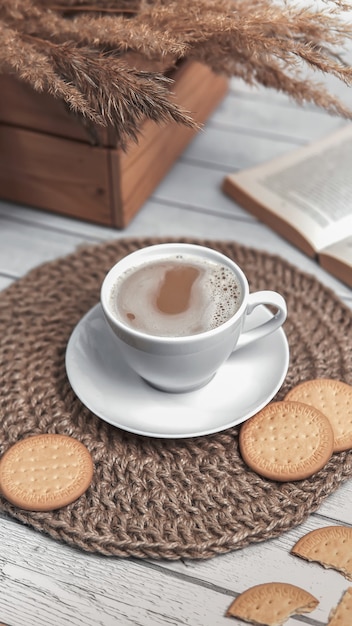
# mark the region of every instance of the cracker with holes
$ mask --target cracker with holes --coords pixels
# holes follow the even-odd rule
[[[56,434],[45,434],[29,437],[18,442],[8,449],[0,460],[0,493],[10,502],[20,508],[33,511],[46,511],[58,509],[74,501],[84,493],[90,485],[93,474],[93,465],[91,456],[87,448],[80,442],[72,437]]]
[[[352,448],[352,386],[340,381],[329,379],[316,379],[303,382],[292,389],[285,397],[285,401],[298,401],[315,407],[327,416],[331,423],[334,433],[334,452],[339,452]]]
[[[246,464],[258,474],[270,479],[278,481],[293,481],[307,478],[323,468],[332,455],[333,445],[333,431],[328,418],[315,408],[301,403],[300,402],[272,402],[244,424],[241,428],[239,438],[240,450],[242,457]]]
[[[344,593],[340,601],[336,607],[331,610],[329,617],[329,621],[327,626],[351,626],[352,622],[352,589],[350,586]]]
[[[292,615],[310,612],[316,608],[319,602],[313,595],[301,588],[288,583],[271,582],[254,586],[248,589],[238,596],[231,604],[226,613],[226,617],[236,617],[252,624],[263,626],[281,626]]]
[[[352,528],[344,526],[328,526],[311,531],[298,540],[291,550],[291,553],[308,561],[317,562],[326,568],[331,568],[336,570],[343,574],[347,579],[352,581]]]

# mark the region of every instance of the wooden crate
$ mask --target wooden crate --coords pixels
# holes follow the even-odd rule
[[[46,94],[39,94],[23,83],[10,76],[2,75],[0,81],[0,197],[4,199],[81,219],[119,228],[125,227],[148,197],[195,134],[194,130],[172,123],[165,125],[158,125],[150,121],[144,122],[138,144],[131,142],[126,152],[117,148],[112,129],[88,128],[67,111],[63,103]],[[225,95],[228,87],[228,81],[223,77],[213,74],[209,68],[196,62],[186,62],[176,70],[172,87],[177,102],[190,112],[196,121],[203,123]]]

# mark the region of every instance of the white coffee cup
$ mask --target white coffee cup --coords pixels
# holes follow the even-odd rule
[[[147,382],[158,389],[168,392],[189,392],[207,384],[232,352],[277,330],[285,321],[287,314],[285,299],[276,292],[267,290],[250,293],[247,279],[238,265],[228,257],[213,249],[198,245],[182,243],[165,243],[142,248],[124,257],[110,269],[103,282],[101,289],[101,304],[106,319],[116,337],[121,355],[127,365]],[[117,315],[112,299],[125,274],[148,264],[171,258],[180,257],[194,258],[205,264],[218,264],[230,270],[234,275],[240,287],[241,295],[237,310],[224,322],[212,329],[183,336],[160,336],[133,328]],[[259,305],[272,305],[278,311],[263,323],[247,331],[243,330],[246,317]]]

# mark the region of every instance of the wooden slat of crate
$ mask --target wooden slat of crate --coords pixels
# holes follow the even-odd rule
[[[112,151],[111,155],[113,171],[119,170],[120,174],[120,182],[119,191],[123,210],[115,213],[116,224],[121,227],[128,223],[137,210],[165,175],[175,161],[195,135],[195,131],[186,127],[173,123],[162,127],[148,121],[144,127],[142,137],[138,145],[131,145],[127,153]],[[227,93],[228,83],[224,77],[214,75],[206,66],[194,63],[184,67],[174,90],[177,99],[193,116],[199,123],[204,123],[211,113]]]
[[[126,226],[192,138],[196,131],[173,123],[161,126],[149,121],[144,122],[138,144],[130,143],[126,152],[114,147],[111,130],[97,129],[99,140],[103,145],[90,145],[91,136],[83,126],[66,112],[62,104],[46,95],[32,92],[27,107],[25,95],[21,99],[16,110],[16,99],[10,88],[11,97],[2,99],[8,104],[0,106],[0,197],[20,203],[119,228]],[[193,118],[200,123],[204,122],[226,93],[228,85],[227,79],[215,75],[204,65],[188,62],[181,66],[176,75],[173,90],[175,100],[192,113]],[[19,99],[22,85],[16,82],[15,96]],[[23,94],[29,90],[25,87]]]
[[[0,75],[0,122],[4,124],[66,138],[73,139],[87,143],[92,143],[92,138],[89,133],[88,127],[72,113],[69,112],[63,101],[55,98],[49,94],[36,92],[28,85],[9,75]],[[94,131],[98,145],[108,145],[108,134],[106,128],[95,126]]]
[[[40,208],[87,220],[91,217],[92,221],[106,225],[113,225],[112,208],[109,169],[109,149],[93,147],[86,144],[4,125],[0,125],[0,196],[14,202]]]

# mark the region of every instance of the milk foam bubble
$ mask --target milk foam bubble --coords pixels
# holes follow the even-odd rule
[[[161,260],[151,261],[125,272],[118,280],[112,292],[112,308],[116,316],[132,328],[152,335],[163,336],[188,336],[208,331],[221,325],[234,315],[241,303],[242,297],[240,284],[232,270],[224,265],[205,260],[189,255],[174,255]]]

